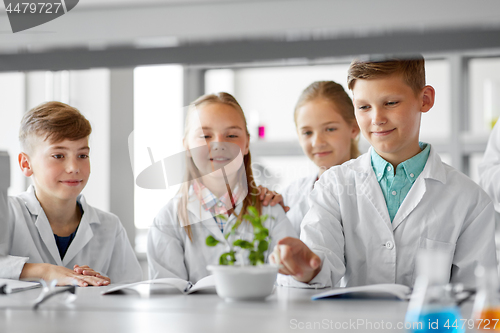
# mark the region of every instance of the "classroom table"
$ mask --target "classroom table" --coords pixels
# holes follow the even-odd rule
[[[347,332],[404,332],[404,318],[409,302],[394,300],[360,300],[344,299],[312,301],[311,296],[323,290],[313,290],[276,287],[273,294],[264,301],[242,302],[226,302],[211,291],[204,291],[188,295],[181,295],[178,291],[143,287],[141,293],[131,292],[124,295],[100,295],[104,291],[112,286],[96,287],[76,288],[77,299],[72,303],[66,304],[56,302],[43,304],[36,311],[31,309],[32,302],[40,293],[42,289],[34,289],[8,295],[0,295],[0,332],[5,333],[18,332],[22,333],[33,332],[42,333],[73,332],[77,333],[114,332],[124,333],[133,332],[145,332],[149,333],[162,332],[235,332],[239,333],[284,332],[307,332],[324,331]],[[462,317],[470,318],[472,303],[468,302],[462,306]]]

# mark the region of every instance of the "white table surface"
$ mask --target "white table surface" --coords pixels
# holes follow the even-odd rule
[[[354,332],[404,332],[404,329],[397,329],[398,323],[404,323],[408,302],[393,300],[349,300],[345,299],[312,301],[311,296],[321,291],[277,287],[272,295],[264,301],[228,303],[221,299],[213,292],[208,291],[189,295],[183,295],[176,291],[153,291],[148,294],[148,287],[144,288],[145,294],[132,293],[124,295],[100,295],[107,287],[98,287],[77,288],[77,299],[68,305],[55,302],[43,304],[37,311],[31,310],[31,304],[42,289],[36,289],[8,295],[0,295],[0,333],[21,332],[53,333],[62,332],[83,332],[87,333],[102,332],[145,332],[149,333],[162,332],[243,332],[313,332],[317,331]],[[464,318],[470,318],[471,302],[462,306],[462,314]]]

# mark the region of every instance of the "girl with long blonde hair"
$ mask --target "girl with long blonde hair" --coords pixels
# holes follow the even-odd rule
[[[259,214],[266,214],[270,216],[265,223],[271,238],[270,249],[283,237],[296,235],[281,206],[262,206],[259,196],[261,192],[255,183],[251,167],[251,156],[249,148],[249,135],[245,118],[241,107],[231,94],[221,93],[201,96],[188,107],[183,143],[186,150],[186,177],[178,193],[157,215],[148,235],[148,247],[147,249],[150,278],[178,277],[195,283],[208,274],[207,265],[218,264],[220,255],[228,251],[230,239],[225,238],[250,205],[255,207]],[[252,225],[243,221],[236,230],[238,237],[244,239],[252,237]],[[206,246],[206,238],[210,235],[225,246],[211,247]]]

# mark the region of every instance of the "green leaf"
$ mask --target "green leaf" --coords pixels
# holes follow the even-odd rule
[[[269,244],[267,241],[263,240],[262,239],[259,243],[258,247],[258,251],[261,253],[262,253],[268,250]]]
[[[235,259],[235,255],[234,251],[230,251],[222,254],[219,259],[219,264],[222,265],[234,265]]]
[[[254,247],[254,245],[248,241],[239,239],[239,240],[234,241],[233,244],[234,246],[238,246],[242,248],[243,249],[253,249]]]
[[[228,265],[228,261],[225,255],[221,255],[219,259],[219,265]]]
[[[247,210],[251,216],[259,218],[259,214],[256,208],[252,206],[248,206]]]
[[[257,262],[258,259],[258,255],[256,251],[250,251],[249,257],[249,261],[251,265],[255,266]]]
[[[243,219],[248,221],[254,226],[256,222],[257,220],[258,222],[258,218],[256,218],[250,215],[243,215]]]
[[[268,219],[268,215],[264,215],[260,217],[260,220],[262,224]]]
[[[216,215],[216,217],[221,219],[225,221],[229,220],[228,219],[224,214],[218,214],[220,215]]]
[[[211,247],[216,246],[219,242],[219,241],[215,239],[212,235],[209,235],[206,239],[206,245]]]
[[[265,263],[264,255],[262,254],[260,254],[257,259],[256,264],[257,265],[261,264],[259,265],[261,265]]]
[[[254,239],[259,241],[263,241],[264,240],[269,236],[269,232],[268,229],[264,228],[257,228],[259,229],[254,229]]]

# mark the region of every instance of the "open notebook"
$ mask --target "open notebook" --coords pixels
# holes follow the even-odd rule
[[[407,286],[399,284],[376,284],[372,285],[332,289],[322,293],[313,296],[312,299],[316,300],[328,298],[360,298],[367,299],[371,298],[378,299],[396,298],[402,300],[408,300],[411,295],[412,289]]]
[[[40,287],[42,285],[38,282],[32,282],[16,280],[0,278],[0,294],[6,294],[13,293]]]
[[[117,293],[125,289],[130,289],[140,285],[146,284],[163,285],[169,287],[173,287],[177,289],[184,294],[190,294],[194,292],[202,290],[211,289],[215,287],[214,275],[210,275],[199,280],[195,285],[190,282],[179,278],[163,278],[143,281],[119,286],[109,289],[101,294],[105,295],[110,294]]]

